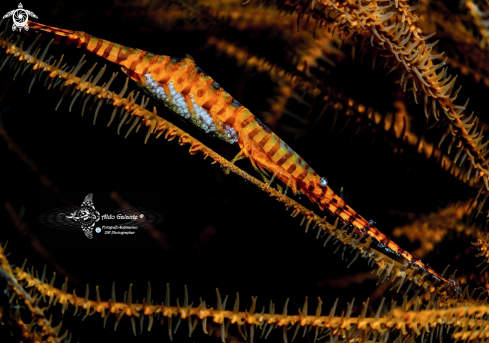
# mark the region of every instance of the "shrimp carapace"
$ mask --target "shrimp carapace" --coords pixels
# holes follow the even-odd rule
[[[382,247],[402,257],[439,280],[459,290],[459,286],[454,281],[444,277],[392,241],[375,227],[375,223],[366,220],[345,203],[343,199],[332,191],[326,178],[320,176],[292,149],[208,75],[190,58],[178,58],[150,53],[143,50],[131,48],[95,37],[83,32],[60,29],[28,21],[31,29],[54,33],[58,37],[57,41],[64,37],[69,41],[121,66],[126,74],[135,81],[157,100],[210,135],[215,136],[229,143],[239,145],[240,151],[239,156],[249,158],[254,167],[265,174],[264,169],[272,175],[270,182],[276,177],[295,193],[298,191],[306,195],[310,201],[318,205],[322,211],[326,209],[341,219],[344,224],[352,225],[360,236],[368,235],[377,240]]]

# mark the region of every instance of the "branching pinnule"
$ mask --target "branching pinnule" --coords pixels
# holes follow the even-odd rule
[[[32,321],[26,328],[25,334],[29,337],[35,340],[41,337],[43,342],[54,342],[52,343],[64,342],[68,343],[72,337],[68,338],[68,331],[65,331],[63,335],[59,336],[62,322],[58,326],[53,328],[51,324],[51,320],[47,319],[43,309],[38,306],[42,296],[33,296],[26,291],[19,283],[19,279],[15,276],[5,255],[5,245],[0,247],[0,275],[8,282],[9,286],[13,293],[10,299],[11,304],[14,298],[18,298],[21,302],[25,304],[29,311]],[[33,325],[36,325],[40,328],[41,332],[37,332]]]
[[[270,302],[268,311],[257,312],[257,297],[252,297],[251,309],[243,311],[239,310],[240,299],[238,293],[232,310],[226,310],[227,296],[223,300],[217,288],[217,306],[208,308],[201,298],[198,307],[192,307],[186,287],[182,306],[176,299],[176,306],[171,304],[170,287],[167,283],[165,301],[159,304],[153,302],[151,286],[148,282],[148,290],[146,298],[140,303],[136,301],[132,293],[132,283],[122,302],[116,301],[115,282],[112,287],[112,298],[106,302],[101,300],[98,285],[96,289],[96,300],[89,299],[89,289],[88,284],[84,298],[77,296],[75,292],[68,293],[67,278],[61,289],[54,287],[55,273],[49,284],[44,281],[46,273],[45,267],[40,279],[33,276],[34,270],[24,272],[24,266],[14,268],[14,277],[4,271],[10,269],[2,248],[0,252],[3,261],[1,269],[2,275],[15,283],[20,282],[27,288],[34,288],[38,293],[38,300],[47,297],[48,306],[59,304],[64,315],[70,305],[75,307],[75,313],[84,312],[86,317],[99,313],[104,320],[104,328],[111,313],[115,316],[114,331],[124,315],[130,317],[134,335],[137,335],[136,317],[142,334],[146,317],[148,318],[147,330],[150,332],[156,318],[166,319],[170,340],[182,321],[186,319],[190,337],[200,322],[203,332],[207,334],[207,319],[220,325],[222,342],[225,342],[231,324],[237,324],[237,329],[244,339],[249,338],[253,343],[254,335],[259,333],[267,338],[272,330],[282,326],[284,343],[288,342],[288,329],[295,326],[292,342],[295,338],[301,326],[305,328],[304,333],[314,329],[314,341],[329,337],[333,339],[346,335],[360,342],[368,342],[367,337],[373,336],[385,341],[390,333],[405,338],[423,337],[436,329],[436,338],[442,337],[443,332],[438,326],[453,325],[459,332],[456,338],[471,339],[484,336],[473,327],[483,328],[489,324],[487,317],[489,313],[489,307],[485,305],[454,306],[450,308],[439,308],[439,302],[431,300],[427,303],[424,310],[420,310],[422,303],[420,298],[416,297],[409,301],[405,298],[401,307],[392,302],[390,309],[384,308],[384,299],[376,311],[371,311],[375,316],[367,316],[368,300],[363,303],[361,314],[356,317],[352,316],[354,300],[348,304],[347,311],[340,316],[335,316],[338,299],[328,315],[322,315],[322,302],[320,298],[314,315],[308,315],[308,297],[297,315],[288,314],[287,300],[280,315],[274,303]],[[177,317],[178,321],[173,331],[172,317]],[[473,314],[477,314],[477,320],[472,319]],[[471,332],[466,329],[471,328]]]
[[[477,267],[481,266],[485,264],[486,264],[484,268],[479,272],[483,271],[489,267],[489,234],[484,234],[480,232],[478,232],[478,237],[477,242],[472,242],[473,245],[477,248],[479,252],[476,256],[479,257],[483,257],[484,259]]]
[[[472,28],[473,24],[480,29],[483,29],[484,21],[477,23],[476,17],[472,16],[472,20],[467,24],[466,16],[460,15],[456,15],[446,7],[442,1],[423,3],[419,8],[420,26],[425,32],[436,32],[436,36],[441,42],[445,41],[442,47],[435,47],[435,49],[446,52],[445,60],[450,67],[456,69],[460,74],[469,76],[474,79],[477,83],[482,82],[486,87],[489,86],[488,70],[487,65],[483,62],[487,59],[488,53],[486,48],[481,46],[485,43],[480,39],[482,38],[475,35]],[[471,3],[467,1],[466,6]],[[447,21],[448,16],[451,20]],[[479,12],[476,14],[484,14]]]
[[[444,63],[434,65],[432,60],[439,56],[432,54],[432,48],[436,43],[427,43],[427,39],[431,36],[422,36],[422,31],[417,25],[418,17],[411,11],[415,10],[404,2],[400,2],[398,7],[387,10],[385,7],[382,13],[377,13],[382,20],[370,20],[358,17],[357,12],[346,6],[343,10],[349,12],[356,19],[365,21],[365,25],[369,24],[376,42],[380,47],[389,51],[397,60],[396,65],[404,67],[401,79],[401,85],[406,89],[409,80],[411,80],[413,93],[416,98],[420,90],[424,100],[425,115],[440,120],[439,111],[436,105],[438,103],[449,122],[449,127],[439,144],[451,133],[452,137],[449,148],[449,152],[457,140],[462,142],[454,160],[455,164],[460,158],[460,166],[467,157],[471,164],[465,178],[470,179],[472,169],[478,170],[474,177],[483,179],[485,186],[489,190],[487,163],[485,156],[487,142],[482,145],[482,131],[477,131],[477,117],[470,116],[464,119],[464,113],[467,103],[463,106],[455,105],[454,102],[460,89],[454,92],[454,86],[456,78],[449,75]],[[399,15],[403,19],[397,24],[388,18],[395,18]]]
[[[482,179],[487,190],[489,190],[489,173],[488,166],[489,162],[486,158],[488,142],[482,143],[483,131],[477,129],[478,118],[472,115],[466,117],[465,112],[468,102],[462,106],[454,104],[460,88],[454,92],[454,85],[457,77],[450,76],[444,62],[435,65],[433,61],[444,54],[433,55],[432,51],[436,42],[428,44],[428,39],[435,34],[423,36],[422,31],[417,24],[419,18],[414,12],[418,6],[410,6],[407,1],[391,1],[380,7],[374,1],[361,1],[357,4],[346,1],[338,1],[323,0],[316,5],[325,13],[335,13],[339,15],[336,21],[329,26],[340,32],[347,26],[347,38],[356,32],[370,38],[371,44],[390,53],[389,58],[386,62],[386,66],[390,66],[392,70],[403,68],[400,83],[404,90],[412,90],[416,103],[419,96],[423,97],[425,114],[427,118],[433,117],[436,121],[440,120],[440,107],[448,122],[448,127],[439,144],[440,145],[449,134],[451,138],[448,153],[454,144],[459,148],[454,161],[459,161],[460,165],[467,159],[469,166],[465,178],[469,180],[473,177],[476,181]],[[412,86],[407,89],[409,82]],[[472,169],[476,171],[473,175]]]
[[[423,257],[435,249],[436,245],[444,239],[450,231],[455,232],[464,236],[472,237],[479,233],[478,228],[474,225],[469,225],[464,222],[465,217],[471,215],[475,210],[475,203],[470,201],[462,203],[452,204],[429,215],[416,218],[410,224],[400,227],[394,229],[393,234],[396,238],[404,234],[411,242],[416,241],[420,241],[420,247],[414,253],[418,256]]]
[[[335,94],[333,90],[329,90],[327,103],[325,106],[329,105],[336,109],[334,122],[336,122],[340,110],[345,112],[345,116],[349,119],[351,117],[356,118],[355,123],[361,122],[368,129],[376,128],[386,134],[387,138],[395,147],[395,149],[409,150],[421,155],[428,159],[434,159],[441,168],[471,187],[480,188],[478,183],[474,183],[475,179],[466,180],[463,176],[464,172],[463,169],[456,165],[451,157],[446,154],[434,144],[426,140],[425,137],[419,136],[410,129],[406,121],[407,114],[404,108],[395,113],[380,113],[371,107],[366,107],[352,99],[339,94]],[[396,102],[395,105],[401,106],[402,102]],[[485,197],[486,191],[481,192]],[[358,131],[362,129],[359,125]],[[479,212],[482,208],[478,208]]]

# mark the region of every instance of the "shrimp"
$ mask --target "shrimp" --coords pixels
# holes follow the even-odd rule
[[[268,181],[269,185],[276,178],[286,185],[285,193],[289,187],[295,193],[303,193],[313,203],[318,205],[321,210],[327,210],[340,218],[343,224],[354,227],[357,234],[361,236],[368,235],[378,241],[380,246],[413,264],[458,291],[461,289],[456,282],[441,275],[398,245],[376,228],[376,223],[365,219],[344,202],[341,196],[335,194],[329,186],[326,178],[319,175],[292,149],[248,110],[228,93],[190,58],[177,58],[164,55],[157,55],[143,50],[131,48],[95,37],[83,32],[60,29],[29,21],[30,27],[34,30],[40,30],[53,33],[58,43],[62,38],[121,66],[125,73],[156,100],[209,134],[231,144],[239,146],[241,152],[230,162],[245,158],[249,158],[254,168],[266,178],[267,171],[273,174]]]

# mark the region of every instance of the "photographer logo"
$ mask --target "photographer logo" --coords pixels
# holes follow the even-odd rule
[[[5,19],[11,16],[12,16],[13,21],[12,30],[16,31],[18,28],[19,32],[24,28],[27,32],[29,29],[28,22],[29,16],[38,19],[37,15],[32,12],[25,9],[23,7],[22,3],[19,3],[18,8],[18,9],[10,11],[5,16],[4,14],[3,19]]]

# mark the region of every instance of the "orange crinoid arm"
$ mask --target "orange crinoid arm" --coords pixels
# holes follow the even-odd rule
[[[295,192],[300,191],[323,210],[327,210],[340,218],[343,224],[354,226],[359,236],[368,235],[378,241],[379,246],[398,255],[443,282],[458,290],[459,286],[454,281],[444,277],[402,248],[377,229],[373,222],[369,222],[346,204],[342,198],[334,193],[328,185],[326,178],[320,176],[293,150],[248,110],[228,93],[189,58],[176,58],[164,55],[156,55],[139,49],[135,49],[94,37],[84,32],[64,30],[28,21],[31,29],[54,33],[57,44],[64,39],[88,50],[110,61],[121,65],[129,77],[136,81],[155,98],[173,111],[193,123],[210,135],[215,136],[229,143],[239,145],[241,154],[249,158],[253,165],[258,166],[261,170],[265,169],[289,187]]]

